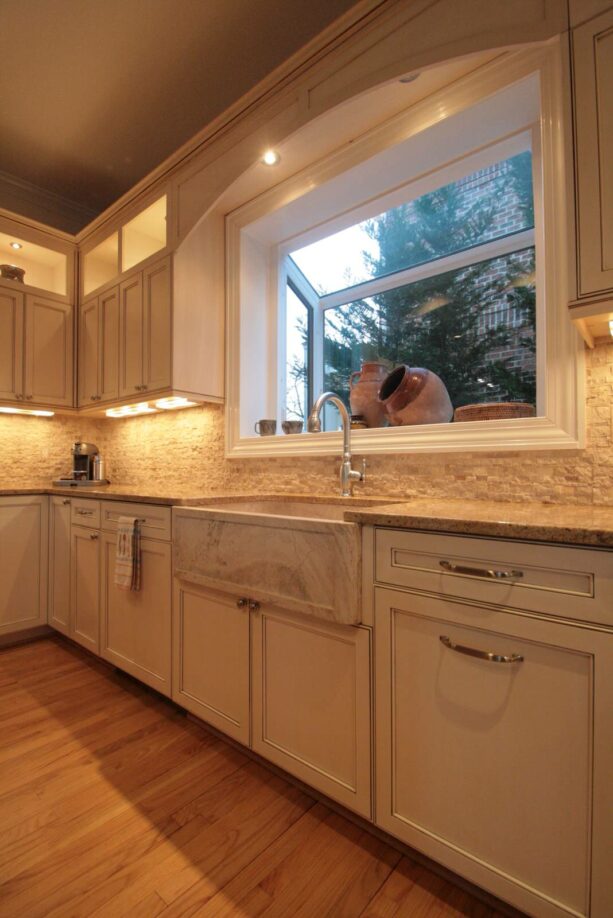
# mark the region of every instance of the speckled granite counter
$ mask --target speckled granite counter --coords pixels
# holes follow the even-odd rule
[[[508,503],[488,501],[441,500],[416,499],[406,502],[372,508],[349,509],[345,515],[346,520],[364,524],[470,535],[476,535],[613,548],[613,506],[550,505],[532,502],[520,503]]]
[[[98,487],[53,487],[47,482],[25,486],[0,486],[0,496],[48,494],[52,495],[113,500],[134,501],[167,505],[198,505],[201,501],[210,502],[211,496],[204,498],[200,495],[195,495],[182,489],[173,490],[152,488],[142,489],[126,485],[110,485]]]

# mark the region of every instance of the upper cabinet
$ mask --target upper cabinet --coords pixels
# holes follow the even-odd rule
[[[74,244],[68,243],[24,225],[18,226],[12,221],[0,216],[0,282],[4,285],[13,286],[17,289],[43,291],[51,296],[68,300],[73,299]]]
[[[593,338],[609,334],[609,320],[613,319],[613,18],[613,17],[613,5],[605,12],[584,22],[574,29],[572,37],[573,57],[577,213],[578,273],[577,280],[578,298],[571,305],[571,315],[588,344],[593,345]]]
[[[82,260],[82,295],[85,297],[117,280],[127,272],[165,250],[169,241],[167,232],[168,198],[165,193],[136,214],[112,233],[95,242],[91,248],[84,248]]]

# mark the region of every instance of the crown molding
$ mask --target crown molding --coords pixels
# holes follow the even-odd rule
[[[80,203],[43,188],[12,174],[0,171],[0,201],[10,206],[1,208],[4,214],[17,222],[47,231],[54,230],[72,242],[79,227],[95,218],[95,211]]]

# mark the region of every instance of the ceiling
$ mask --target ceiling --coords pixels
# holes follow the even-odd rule
[[[75,233],[301,46],[354,4],[355,0],[57,0],[27,0],[23,4],[0,0],[0,24],[3,34],[2,137],[0,143],[0,206]]]

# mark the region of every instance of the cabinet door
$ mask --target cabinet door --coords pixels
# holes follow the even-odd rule
[[[573,31],[574,90],[575,112],[579,263],[579,294],[585,295],[613,288],[613,148],[613,8],[598,17],[590,20]]]
[[[116,546],[116,534],[105,531],[102,536],[101,619],[101,655],[110,662],[166,695],[171,695],[171,543],[145,539],[141,540],[141,588],[138,593],[119,589],[114,584]]]
[[[73,406],[73,311],[70,305],[32,295],[27,295],[25,311],[25,399],[40,404],[52,406]]]
[[[370,633],[368,629],[350,626],[337,626],[268,608],[253,614],[253,652],[252,687],[253,721],[252,734],[254,751],[353,810],[367,817],[371,815],[370,690]]]
[[[48,624],[66,635],[70,634],[70,562],[71,540],[71,499],[53,496],[50,498],[49,533],[49,585],[48,608]]]
[[[404,841],[523,910],[538,915],[589,915],[591,814],[595,669],[589,631],[378,587],[375,599],[377,824]],[[467,652],[522,657],[515,662],[493,661]]]
[[[137,397],[143,385],[143,331],[142,274],[140,273],[120,284],[120,321],[119,354],[120,359],[119,374],[119,393],[121,397],[128,396]]]
[[[71,533],[71,628],[70,637],[98,655],[100,646],[99,635],[100,532],[72,525]]]
[[[119,398],[119,329],[120,325],[119,316],[119,287],[115,287],[99,296],[99,383],[98,394],[101,401],[110,401]]]
[[[0,497],[0,636],[46,624],[48,523],[47,516],[47,498],[35,496]]]
[[[80,305],[79,311],[78,342],[78,406],[90,406],[96,402],[99,392],[99,310],[98,297]]]
[[[13,400],[23,395],[23,339],[24,317],[24,297],[22,293],[3,288],[0,292],[0,398],[4,400]]]
[[[171,382],[172,323],[171,318],[171,260],[168,256],[160,262],[146,269],[143,273],[144,297],[143,303],[144,319],[144,360],[143,379],[146,389],[153,390],[170,387]]]
[[[173,614],[173,672],[172,697],[179,704],[220,730],[247,745],[249,741],[249,613],[247,605],[237,606],[238,596],[208,589],[175,579]]]

